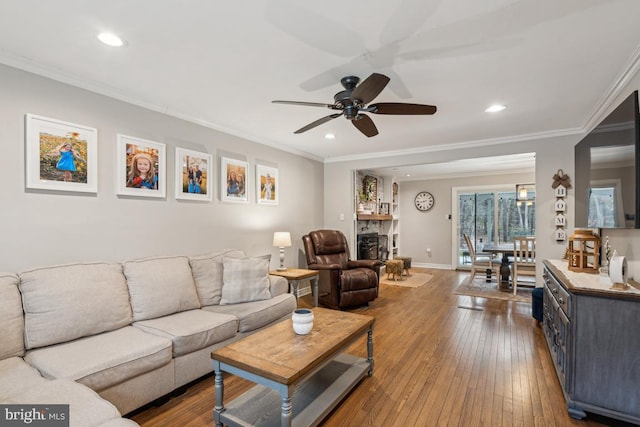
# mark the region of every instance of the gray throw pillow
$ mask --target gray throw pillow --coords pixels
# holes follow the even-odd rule
[[[246,258],[242,259],[227,257],[223,257],[223,281],[222,294],[220,304],[223,305],[270,299],[269,262],[266,258],[262,257]]]

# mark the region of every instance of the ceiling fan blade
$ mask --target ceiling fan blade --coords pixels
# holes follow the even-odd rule
[[[334,105],[332,104],[321,103],[309,102],[291,101],[281,100],[273,100],[272,103],[281,104],[299,105],[306,106],[310,106],[323,107],[335,109]]]
[[[350,96],[351,100],[358,100],[362,104],[367,104],[375,98],[386,86],[390,80],[387,76],[377,73],[373,73],[368,77],[354,89]]]
[[[372,137],[378,134],[378,130],[373,122],[370,117],[364,114],[358,114],[357,118],[351,121],[355,127],[368,137]]]
[[[317,120],[301,128],[294,132],[294,134],[299,134],[307,131],[313,128],[325,123],[342,115],[342,113],[335,113]]]
[[[437,106],[419,104],[401,103],[378,103],[370,105],[366,108],[366,111],[371,113],[378,114],[401,115],[433,115],[437,110]]]

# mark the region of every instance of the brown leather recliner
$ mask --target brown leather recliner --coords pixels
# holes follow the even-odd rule
[[[319,281],[319,302],[331,308],[339,309],[351,306],[364,305],[378,297],[380,268],[383,263],[377,260],[350,260],[350,253],[346,238],[342,232],[334,230],[316,230],[302,237],[308,268],[314,270],[319,270],[320,274]]]

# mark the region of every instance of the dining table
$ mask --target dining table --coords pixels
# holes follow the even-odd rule
[[[507,292],[511,290],[509,288],[510,282],[511,270],[510,266],[509,255],[512,255],[514,250],[514,243],[499,243],[497,244],[488,244],[483,246],[481,252],[502,255],[501,261],[499,285],[499,290]]]

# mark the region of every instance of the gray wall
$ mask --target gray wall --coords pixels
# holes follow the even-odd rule
[[[412,257],[412,262],[435,268],[455,268],[456,260],[452,258],[452,230],[458,223],[457,218],[447,219],[447,215],[453,213],[452,187],[474,187],[491,185],[506,184],[515,191],[515,183],[529,183],[535,180],[533,173],[524,173],[519,175],[505,174],[459,178],[400,182],[399,188],[400,196],[400,253]],[[414,208],[414,196],[421,191],[429,191],[434,197],[436,201],[432,209],[427,212],[421,212]],[[431,249],[431,258],[426,252],[427,248]]]
[[[551,187],[552,177],[559,168],[574,178],[573,150],[582,135],[574,135],[529,141],[490,145],[469,143],[458,149],[403,155],[393,155],[356,161],[330,162],[324,164],[60,83],[0,65],[0,139],[3,149],[0,163],[2,204],[0,208],[0,232],[3,238],[0,271],[20,271],[26,268],[64,262],[99,260],[118,260],[164,254],[194,254],[231,247],[244,249],[249,255],[272,253],[272,268],[277,265],[277,249],[271,246],[272,232],[278,230],[291,230],[294,247],[286,249],[287,264],[302,266],[300,236],[309,230],[322,227],[340,229],[353,240],[353,170],[423,163],[435,163],[458,159],[530,152],[536,152],[537,212],[538,252],[541,258],[560,258],[567,244],[553,241],[555,196]],[[64,194],[24,191],[24,116],[27,112],[98,128],[99,156],[99,190],[97,195]],[[258,206],[253,195],[248,205],[220,203],[218,174],[214,173],[214,201],[208,203],[176,201],[173,192],[173,161],[175,146],[212,153],[217,171],[221,154],[249,160],[253,175],[256,161],[278,167],[282,183],[279,207]],[[115,193],[115,139],[118,132],[167,144],[168,188],[166,200],[119,198]],[[605,230],[615,248],[630,260],[630,275],[640,276],[640,230]],[[635,74],[608,108],[611,112],[632,90],[640,88],[640,76]],[[573,190],[568,191],[567,233],[573,232]],[[401,245],[411,240],[411,232],[400,223]]]
[[[106,97],[5,66],[0,66],[0,139],[2,146],[0,192],[3,201],[0,210],[0,233],[2,240],[0,271],[18,272],[28,268],[68,262],[104,260],[114,261],[165,254],[197,254],[229,248],[241,248],[249,255],[272,253],[272,268],[278,265],[278,249],[271,246],[273,231],[291,231],[293,247],[284,250],[288,266],[299,266],[302,235],[323,223],[323,165],[318,162]],[[25,190],[24,155],[24,115],[30,113],[98,128],[98,193],[93,195]],[[116,192],[116,133],[121,133],[167,144],[167,198],[161,200],[117,197]],[[174,194],[174,156],[175,146],[210,153],[214,158],[214,199],[211,203],[176,200]],[[221,155],[249,161],[251,191],[249,204],[233,204],[220,202],[219,171]],[[279,207],[256,205],[253,177],[257,161],[279,169]]]
[[[455,150],[439,151],[400,156],[389,156],[363,160],[329,163],[325,164],[325,194],[332,194],[325,201],[325,224],[329,227],[335,227],[352,236],[353,227],[349,220],[352,203],[352,186],[346,186],[352,182],[352,170],[405,165],[437,163],[460,159],[472,159],[505,154],[536,153],[535,180],[536,184],[536,209],[537,251],[540,259],[556,259],[562,257],[567,243],[554,241],[555,194],[551,186],[554,174],[560,169],[573,178],[573,150],[582,135],[572,135],[561,137],[493,145],[468,144],[463,148]],[[414,208],[406,206],[410,202],[406,198],[400,212],[400,249],[404,252],[405,245],[413,245],[407,242],[414,239],[414,232],[410,227],[406,227],[403,221],[404,212]],[[565,199],[569,208],[567,215],[567,233],[571,233],[573,229],[573,209],[574,199],[571,189]],[[438,258],[438,264],[453,265],[450,247],[452,222],[447,221],[446,236],[449,254],[448,258]],[[404,193],[405,183],[400,182],[401,199],[412,196]],[[339,214],[345,212],[345,221],[339,221]],[[526,177],[530,180],[531,174],[527,173]]]

